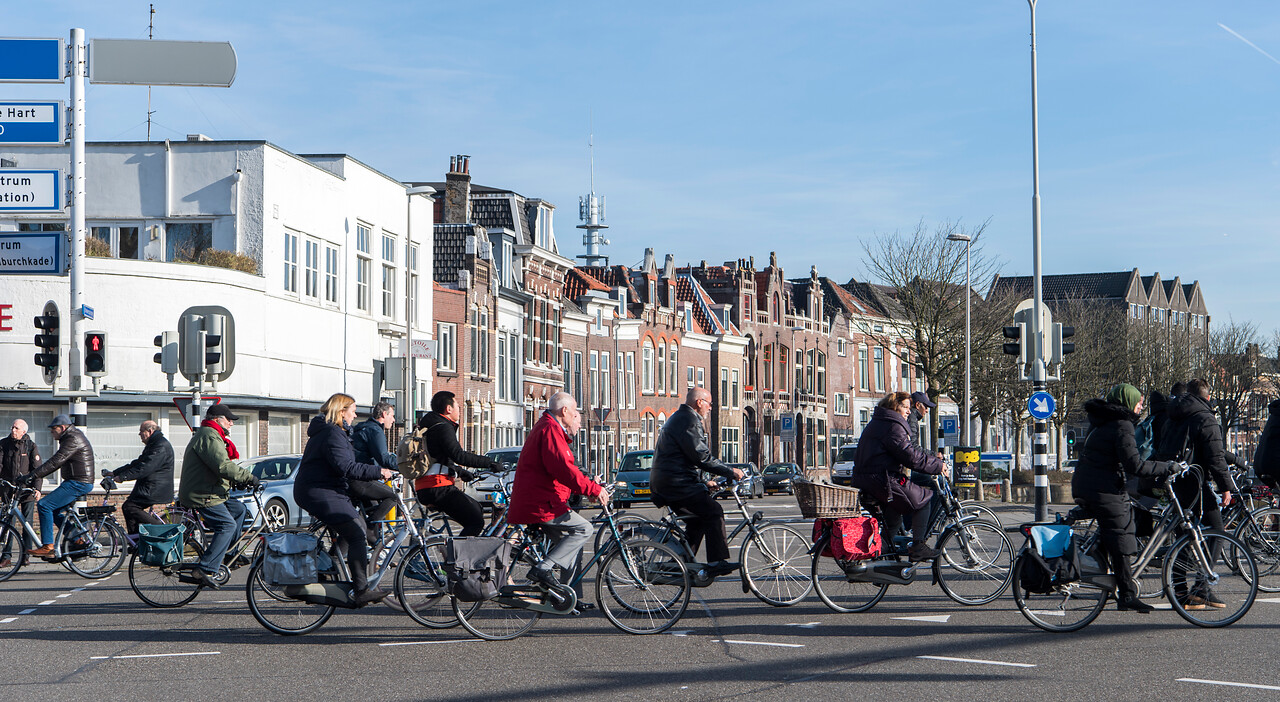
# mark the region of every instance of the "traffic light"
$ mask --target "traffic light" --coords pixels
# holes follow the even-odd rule
[[[217,376],[223,373],[228,355],[225,350],[226,334],[225,336],[226,317],[216,314],[206,314],[204,318],[205,338],[205,373],[211,376]]]
[[[1060,340],[1073,337],[1075,333],[1074,326],[1061,326]],[[1062,355],[1073,353],[1075,350],[1075,344],[1072,342],[1060,342]]]
[[[84,365],[85,375],[96,378],[105,376],[107,372],[107,333],[103,331],[90,331],[84,333]]]
[[[205,364],[204,351],[206,346],[205,333],[203,326],[204,316],[196,314],[185,314],[180,318],[179,331],[179,359],[178,363],[181,374],[189,380],[195,382],[203,376]]]
[[[1027,325],[1024,321],[1011,326],[1003,327],[1003,338],[1016,340],[1011,343],[1003,343],[1003,353],[1011,355],[1016,355],[1020,364],[1029,363],[1029,336],[1027,332]]]
[[[1062,341],[1066,338],[1071,338],[1074,334],[1074,327],[1070,326],[1065,326],[1059,323],[1054,323],[1052,330],[1052,343],[1050,347],[1050,357],[1047,361],[1051,364],[1062,364],[1064,361],[1064,355],[1075,352],[1074,343]]]
[[[43,369],[43,380],[50,385],[54,385],[60,373],[60,318],[57,304],[50,301],[45,304],[42,314],[34,318],[34,325],[39,332],[34,337],[34,343],[41,350],[33,356],[35,364]]]
[[[153,343],[162,350],[153,356],[153,361],[161,366],[162,372],[171,375],[178,373],[178,342],[174,338],[178,335],[174,332],[167,331],[155,337]]]
[[[1071,429],[1067,429],[1066,436],[1067,452],[1069,457],[1074,455],[1076,436],[1075,431]]]

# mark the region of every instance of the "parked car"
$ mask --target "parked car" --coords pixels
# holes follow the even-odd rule
[[[277,527],[305,527],[311,523],[311,515],[296,505],[293,495],[294,478],[301,459],[301,453],[257,457],[238,461],[239,465],[253,473],[264,484],[261,499],[266,519]],[[243,503],[248,510],[246,526],[256,518],[257,507],[250,492],[242,490],[230,492],[230,497]]]
[[[857,441],[843,445],[838,450],[830,472],[832,484],[847,486],[851,485],[851,478],[857,446]]]
[[[801,470],[796,463],[774,463],[765,467],[761,474],[763,481],[763,490],[766,495],[775,492],[785,492],[789,494],[795,494],[792,485],[792,480],[802,474]]]
[[[650,450],[627,452],[623,457],[615,477],[615,488],[612,499],[618,507],[627,507],[635,502],[651,500],[650,473],[654,452]]]
[[[732,468],[737,468],[743,471],[744,477],[742,481],[744,485],[740,488],[745,498],[750,499],[764,496],[764,483],[759,471],[753,463],[732,463],[727,465]],[[715,481],[720,485],[724,485],[727,481],[725,477],[717,476]],[[728,494],[722,493],[716,497],[722,499],[728,499]]]
[[[473,481],[468,487],[467,492],[483,505],[488,505],[492,503],[492,493],[498,489],[499,478],[509,493],[514,480],[516,466],[522,448],[517,446],[489,450],[485,455],[501,464],[501,478],[497,476],[486,476]]]

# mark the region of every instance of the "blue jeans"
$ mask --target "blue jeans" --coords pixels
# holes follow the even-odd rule
[[[69,480],[65,480],[55,489],[36,504],[40,525],[40,533],[42,545],[51,545],[54,541],[54,514],[70,506],[92,490],[92,483]]]
[[[216,574],[228,549],[241,532],[247,513],[246,507],[237,500],[228,500],[221,504],[196,509],[207,525],[212,529],[213,535],[209,546],[200,561],[199,566],[206,573],[210,575]]]

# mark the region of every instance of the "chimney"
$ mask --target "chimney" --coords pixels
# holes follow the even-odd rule
[[[663,278],[668,279],[673,279],[675,274],[674,254],[667,253],[665,257],[663,272]]]
[[[470,200],[470,188],[471,178],[469,174],[469,156],[463,155],[451,156],[450,163],[450,169],[446,176],[446,184],[444,198],[443,224],[466,224],[470,222],[471,211]]]
[[[656,269],[654,250],[653,248],[646,248],[644,254],[642,269],[644,273],[648,273]]]

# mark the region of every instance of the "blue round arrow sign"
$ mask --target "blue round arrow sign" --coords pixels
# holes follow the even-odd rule
[[[1039,391],[1032,394],[1029,398],[1027,404],[1028,410],[1032,417],[1039,420],[1044,420],[1052,416],[1056,408],[1056,404],[1052,395],[1044,391]]]

